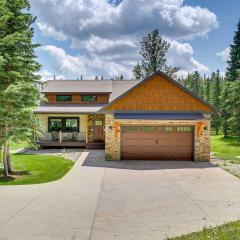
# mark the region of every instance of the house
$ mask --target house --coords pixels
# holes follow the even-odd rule
[[[43,147],[57,146],[68,147],[105,148],[106,159],[111,160],[182,160],[209,161],[210,157],[210,126],[211,114],[215,111],[213,107],[198,97],[194,95],[184,87],[160,71],[142,81],[130,80],[78,80],[74,81],[66,80],[52,80],[47,82],[42,91],[48,101],[42,104],[34,111],[44,126],[44,133],[38,143]]]

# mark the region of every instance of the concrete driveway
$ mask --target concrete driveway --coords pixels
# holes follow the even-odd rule
[[[22,186],[0,186],[0,240],[105,240],[159,240],[164,239],[168,236],[179,235],[198,230],[206,226],[219,224],[239,218],[240,212],[240,181],[220,168],[214,167],[210,163],[133,161],[104,162],[104,151],[100,150],[84,151],[71,171],[61,180],[46,184]]]

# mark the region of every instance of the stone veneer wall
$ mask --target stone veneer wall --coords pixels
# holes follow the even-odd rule
[[[163,120],[126,120],[114,119],[114,114],[105,114],[105,146],[106,160],[120,160],[120,143],[121,145],[120,136],[121,136],[120,131],[120,125],[124,124],[128,125],[135,124],[148,125],[155,124],[172,126],[181,125],[190,125],[195,126],[194,131],[194,139],[195,143],[194,150],[194,161],[210,161],[210,115],[205,115],[204,114],[205,118],[200,120],[170,120],[169,121]]]

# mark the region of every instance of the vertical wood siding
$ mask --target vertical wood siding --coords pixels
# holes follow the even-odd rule
[[[210,112],[212,111],[209,107],[180,88],[166,79],[161,76],[155,76],[150,79],[146,81],[141,85],[137,87],[128,93],[123,97],[107,107],[105,110],[113,111],[116,110],[123,110],[155,111],[203,111]]]

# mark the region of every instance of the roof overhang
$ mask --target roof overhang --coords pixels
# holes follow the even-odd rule
[[[140,120],[200,120],[205,118],[203,114],[201,113],[115,113],[114,115],[115,119],[130,119],[135,120],[133,119]]]
[[[33,112],[36,114],[87,114],[97,113],[104,105],[105,104],[101,104],[90,106],[91,105],[65,104],[66,105],[58,104],[51,105],[49,104],[43,104],[45,105],[41,105],[34,110]]]

